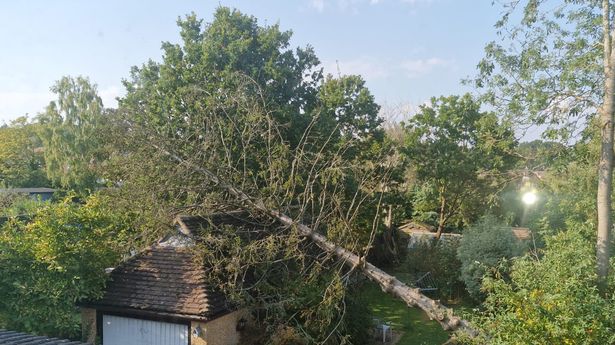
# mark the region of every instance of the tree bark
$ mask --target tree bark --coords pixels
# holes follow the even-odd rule
[[[605,80],[604,87],[603,103],[599,113],[599,123],[601,130],[601,149],[598,170],[597,208],[598,218],[597,241],[596,250],[598,287],[603,293],[606,289],[609,271],[610,248],[610,235],[612,224],[611,216],[612,212],[611,205],[613,162],[613,124],[615,77],[613,67],[615,63],[611,37],[611,26],[609,0],[603,0],[603,31],[604,39],[603,43],[604,59],[603,63]]]
[[[440,240],[444,227],[446,221],[445,214],[446,199],[444,195],[445,190],[442,186],[439,191],[440,193],[440,210],[438,226],[437,231],[435,235],[435,240],[438,241]]]
[[[297,230],[301,235],[310,239],[322,249],[333,254],[349,266],[361,270],[366,277],[380,285],[382,290],[402,300],[409,306],[415,306],[421,309],[432,319],[438,321],[444,330],[451,331],[459,330],[474,338],[478,333],[468,322],[453,314],[453,310],[442,305],[439,301],[431,299],[420,293],[419,289],[410,287],[403,283],[395,277],[390,275],[353,253],[335,244],[322,235],[314,231],[309,227],[292,219],[288,216],[277,211],[268,209],[261,200],[255,200],[236,187],[222,181],[213,173],[207,169],[192,164],[177,155],[153,144],[152,145],[178,163],[187,165],[196,171],[205,175],[215,184],[238,199],[246,206],[272,216],[282,224]]]

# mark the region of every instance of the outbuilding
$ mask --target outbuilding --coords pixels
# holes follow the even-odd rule
[[[168,237],[127,260],[111,271],[109,282],[101,299],[81,303],[82,323],[84,339],[93,343],[98,339],[105,345],[132,345],[141,344],[164,345],[235,345],[240,343],[241,331],[245,325],[247,316],[245,310],[237,310],[228,302],[227,298],[208,283],[203,265],[194,251],[194,237],[192,232],[197,231],[207,222],[201,217],[178,217],[176,221],[178,233]]]

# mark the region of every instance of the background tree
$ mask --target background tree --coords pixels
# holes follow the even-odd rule
[[[613,9],[609,0],[595,1],[580,1],[568,0],[561,2],[542,0],[515,1],[504,2],[504,16],[496,25],[502,43],[492,42],[485,47],[486,57],[479,63],[479,75],[471,82],[484,91],[484,96],[499,112],[515,119],[515,123],[547,125],[548,129],[544,135],[548,137],[568,139],[587,125],[595,125],[601,132],[601,152],[597,160],[598,178],[596,205],[598,212],[596,256],[597,254],[598,285],[604,288],[608,276],[611,224],[612,163],[613,141],[613,102],[615,86],[615,55],[613,51]],[[512,21],[520,18],[519,24]],[[596,116],[597,121],[588,121]]]
[[[416,194],[414,207],[416,212],[437,212],[437,235],[438,239],[447,224],[453,223],[458,225],[472,223],[484,210],[485,204],[492,198],[497,186],[496,182],[502,173],[514,165],[516,158],[513,153],[516,143],[512,129],[507,125],[499,121],[495,114],[480,111],[480,102],[474,101],[470,95],[433,98],[430,106],[422,106],[419,112],[405,124],[407,135],[405,150],[415,171],[417,184],[420,192]]]
[[[37,116],[40,124],[39,135],[43,143],[47,174],[54,184],[67,188],[82,190],[95,187],[97,183],[96,167],[102,160],[101,126],[104,120],[104,110],[102,100],[97,94],[97,87],[86,78],[80,76],[76,78],[64,77],[57,82],[51,89],[57,96],[57,100],[50,102],[45,112]]]
[[[46,177],[45,172],[45,165],[42,152],[39,150],[41,145],[40,141],[35,131],[36,124],[29,124],[26,118],[19,118],[11,123],[9,126],[0,127],[0,186],[9,187],[42,187],[49,186],[49,182]]]

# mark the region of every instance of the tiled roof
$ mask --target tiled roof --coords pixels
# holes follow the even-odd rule
[[[227,302],[223,294],[213,291],[207,283],[203,266],[198,264],[198,260],[190,247],[181,247],[157,245],[129,259],[113,270],[103,298],[97,301],[82,304],[96,308],[110,308],[128,312],[132,310],[152,313],[187,319],[210,320],[228,312]]]
[[[37,336],[11,331],[4,330],[0,329],[0,344],[5,345],[85,345],[87,344],[77,341],[73,341],[53,338],[49,338],[41,336]]]

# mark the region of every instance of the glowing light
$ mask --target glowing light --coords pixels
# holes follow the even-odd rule
[[[527,205],[532,205],[536,202],[538,198],[534,191],[530,191],[525,193],[522,195],[522,202]]]

